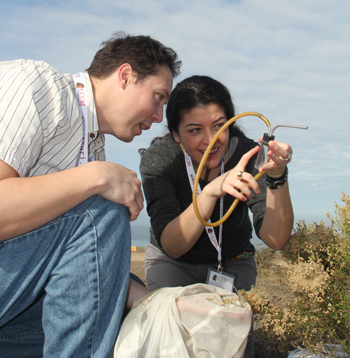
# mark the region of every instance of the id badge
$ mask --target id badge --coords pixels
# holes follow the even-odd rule
[[[235,276],[234,274],[224,271],[220,272],[215,268],[209,268],[208,270],[207,279],[206,283],[210,285],[216,286],[228,290],[226,291],[234,292]]]

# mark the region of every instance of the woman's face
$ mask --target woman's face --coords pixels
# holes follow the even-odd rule
[[[222,107],[213,103],[205,106],[199,106],[184,114],[179,126],[178,133],[173,133],[175,139],[177,143],[181,143],[184,149],[191,158],[195,167],[198,167],[205,151],[213,138],[219,130],[227,121],[226,115]],[[213,169],[220,166],[223,155],[227,152],[229,141],[229,129],[227,128],[218,138],[211,150],[204,166],[208,169]]]

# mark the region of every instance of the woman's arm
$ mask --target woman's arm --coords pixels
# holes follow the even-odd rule
[[[193,247],[204,230],[204,226],[198,219],[194,210],[193,203],[190,206],[166,226],[161,235],[160,241],[163,249],[167,254],[169,256],[176,259],[188,252]],[[207,221],[210,217],[215,206],[216,199],[207,195],[205,189],[198,195],[197,200],[198,206],[201,216]]]
[[[244,170],[249,161],[257,152],[260,147],[256,147],[244,154],[236,167],[220,176],[207,185],[205,187],[197,197],[197,206],[202,217],[206,222],[210,218],[214,209],[217,199],[228,194],[241,200],[246,201],[252,197],[251,190],[246,186],[247,182],[255,192],[259,193],[259,186],[251,174],[245,172],[244,181],[241,181],[237,176],[238,171]],[[193,203],[188,208],[166,226],[161,235],[161,245],[164,251],[171,257],[175,259],[187,253],[195,244],[203,231],[204,225],[198,219],[194,211]]]
[[[267,188],[265,215],[263,221],[260,231],[260,236],[266,245],[276,250],[282,249],[289,239],[293,228],[294,218],[293,210],[289,190],[288,181],[281,188],[272,190],[272,189]],[[285,171],[286,165],[290,161],[292,150],[288,144],[271,141],[269,144],[269,150],[267,154],[270,159],[270,161],[263,166],[260,171],[266,170],[268,175],[272,178],[277,178],[282,176]]]
[[[264,219],[260,231],[260,236],[264,243],[275,250],[279,250],[283,248],[289,239],[293,228],[294,218],[293,210],[291,200],[289,193],[288,182],[286,182],[280,189],[272,190],[267,188],[266,205]]]

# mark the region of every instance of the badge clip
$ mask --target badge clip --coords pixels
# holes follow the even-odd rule
[[[222,261],[220,260],[218,264],[218,272],[220,273],[224,272],[223,271]]]

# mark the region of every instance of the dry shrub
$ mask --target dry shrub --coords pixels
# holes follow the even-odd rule
[[[263,326],[265,337],[275,340],[277,349],[286,353],[290,350],[291,346],[305,348],[317,354],[321,352],[326,344],[341,345],[346,353],[350,354],[350,197],[342,193],[341,201],[345,204],[341,206],[335,203],[335,219],[328,214],[331,223],[330,227],[326,227],[324,221],[319,224],[313,223],[307,226],[303,221],[299,222],[289,242],[282,251],[290,262],[287,277],[289,286],[293,293],[293,298],[285,297],[283,306],[272,303],[266,293],[254,289],[244,295],[253,308],[253,312],[263,315]],[[334,353],[328,353],[329,357],[339,357]],[[260,258],[262,263],[263,257],[258,258],[258,265]],[[269,252],[263,255],[269,256]]]
[[[255,255],[255,259],[257,270],[257,272],[262,273],[266,268],[270,266],[271,261],[274,259],[274,255],[275,251],[273,249],[269,248],[263,248],[265,249],[260,249],[256,251]]]
[[[332,227],[326,227],[324,222],[322,221],[318,224],[314,222],[308,225],[302,220],[296,224],[296,228],[289,241],[283,249],[283,255],[293,263],[297,263],[299,259],[303,259],[307,261],[310,259],[317,262],[321,261],[326,269],[329,264],[329,253],[328,251],[329,245],[334,245],[338,240],[337,236],[336,236]]]

